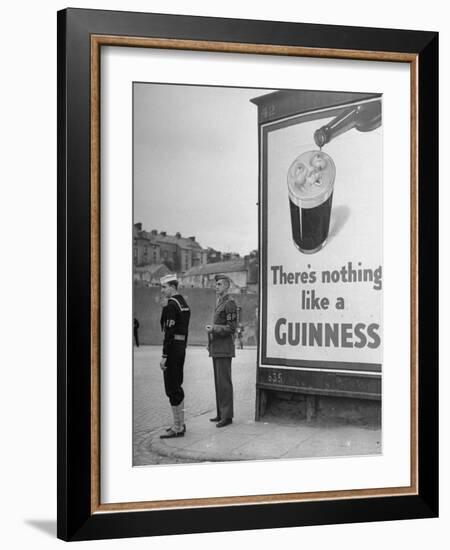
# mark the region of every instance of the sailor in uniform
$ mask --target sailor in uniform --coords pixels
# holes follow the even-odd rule
[[[213,324],[205,327],[208,334],[208,346],[209,354],[213,361],[217,413],[216,417],[210,419],[219,429],[232,423],[234,413],[233,408],[233,391],[231,371],[232,358],[235,354],[234,338],[237,325],[237,305],[229,293],[231,280],[227,275],[219,274],[215,276],[215,284],[217,303],[214,314]]]
[[[171,405],[174,423],[160,438],[166,438],[183,437],[186,430],[184,419],[184,392],[182,387],[184,366],[190,316],[190,309],[183,296],[178,293],[178,283],[176,274],[169,274],[160,279],[162,296],[167,298],[167,304],[164,308],[161,320],[164,333],[163,349],[160,367],[163,372],[165,391]]]

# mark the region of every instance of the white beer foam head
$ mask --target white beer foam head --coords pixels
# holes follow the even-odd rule
[[[313,205],[317,205],[326,200],[332,192],[336,172],[334,163],[330,156],[323,152],[318,150],[304,152],[295,159],[289,168],[287,177],[289,196],[292,201],[296,204],[307,208]]]

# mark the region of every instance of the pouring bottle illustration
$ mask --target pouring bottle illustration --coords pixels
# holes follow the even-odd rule
[[[323,151],[322,147],[338,136],[354,128],[362,132],[372,131],[381,125],[381,104],[379,100],[350,107],[335,117],[332,121],[316,130],[314,134],[314,141],[320,150],[304,152],[295,159],[289,168],[287,178],[293,242],[300,252],[310,254],[317,252],[325,246],[328,237],[336,170],[333,159]]]

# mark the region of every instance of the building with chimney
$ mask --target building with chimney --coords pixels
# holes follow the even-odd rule
[[[151,234],[142,230],[142,223],[135,223],[133,229],[133,260],[134,266],[141,266],[151,264],[157,264],[161,263],[160,258],[160,245],[153,239]]]
[[[204,265],[207,263],[207,251],[201,247],[194,236],[184,237],[178,232],[174,235],[168,235],[166,231],[151,230],[150,232],[144,231],[140,222],[134,225],[133,246],[134,266],[139,267],[150,264],[163,264],[172,272],[182,273],[189,270],[193,267]]]

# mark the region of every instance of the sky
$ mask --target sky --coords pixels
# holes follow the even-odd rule
[[[141,222],[145,230],[157,229],[172,234],[179,232],[184,236],[194,236],[203,248],[211,247],[224,252],[237,252],[243,255],[258,247],[258,220],[257,216],[258,184],[258,138],[257,107],[249,100],[272,91],[255,89],[134,83],[134,223]]]

